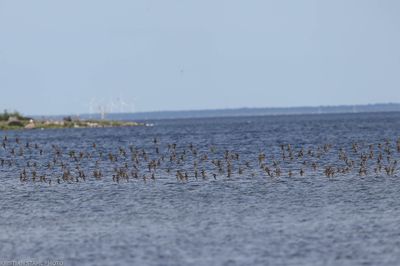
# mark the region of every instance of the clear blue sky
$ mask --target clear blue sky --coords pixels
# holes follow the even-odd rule
[[[265,0],[204,0],[198,1],[176,0],[120,0],[106,1],[94,0],[36,1],[0,0],[0,109],[16,109],[26,114],[45,114],[88,113],[90,104],[93,112],[100,104],[122,109],[139,111],[223,108],[353,104],[385,102],[400,102],[400,0],[337,0],[333,1]],[[123,109],[121,103],[120,98],[125,102]]]

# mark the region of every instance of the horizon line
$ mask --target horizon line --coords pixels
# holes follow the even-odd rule
[[[130,112],[110,112],[106,113],[107,115],[136,114],[150,114],[171,113],[204,112],[211,111],[215,112],[222,111],[248,110],[268,110],[291,109],[296,109],[311,108],[315,109],[320,108],[342,108],[361,107],[376,106],[385,105],[383,106],[398,105],[400,108],[400,103],[394,102],[387,102],[385,103],[379,103],[357,104],[349,104],[327,105],[303,105],[295,106],[261,107],[233,107],[221,108],[199,109],[195,109],[157,110],[148,111]],[[33,114],[26,116],[39,117],[47,117],[70,116],[76,116],[99,115],[100,112],[91,113],[87,112],[81,112],[83,113],[76,114],[70,113],[58,114],[42,115],[44,114],[37,115]]]

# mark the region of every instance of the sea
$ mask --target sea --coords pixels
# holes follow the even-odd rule
[[[0,158],[2,162],[0,169],[0,265],[239,265],[400,265],[400,173],[397,161],[400,157],[398,146],[400,135],[400,113],[370,113],[176,119],[145,121],[149,126],[118,128],[83,128],[12,131],[0,131]]]

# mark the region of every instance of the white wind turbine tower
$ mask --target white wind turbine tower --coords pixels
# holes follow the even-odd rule
[[[93,110],[94,109],[93,107],[96,103],[96,112],[97,110],[100,114],[102,120],[104,120],[106,115],[109,111],[109,107],[105,103],[104,99],[99,100],[97,101],[94,97],[91,102],[92,106]]]
[[[108,105],[109,107],[110,113],[114,113],[115,111],[116,105],[113,100],[111,100]]]
[[[129,104],[124,101],[122,96],[120,94],[120,96],[116,98],[115,102],[112,102],[113,107],[116,108],[113,110],[117,113],[125,113],[129,106]]]
[[[119,102],[121,102],[119,97],[117,97],[115,101],[116,113],[120,113],[121,111],[121,103]]]
[[[129,109],[130,105],[124,101],[125,100],[120,99],[120,103],[121,113],[128,113],[129,111]]]
[[[130,108],[130,112],[133,113],[135,112],[135,100],[133,97],[132,102],[129,103]]]
[[[107,112],[107,106],[103,105],[99,105],[98,108],[101,115],[101,120],[104,120]]]
[[[135,107],[134,102],[134,98],[132,102],[126,102],[124,98],[120,95],[118,99],[117,97],[118,107],[119,105],[119,112],[122,113],[134,113]]]
[[[96,99],[94,98],[92,98],[89,103],[89,114],[91,119],[92,117],[92,116],[94,113],[95,109]]]

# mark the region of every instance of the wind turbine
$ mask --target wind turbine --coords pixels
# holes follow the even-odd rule
[[[96,103],[96,99],[95,98],[91,98],[90,102],[89,103],[89,111],[90,117],[91,119],[94,112],[94,107]]]
[[[121,99],[120,100],[121,108],[121,112],[124,113],[130,112],[129,111],[129,109],[130,105]]]
[[[99,111],[101,115],[101,120],[104,120],[107,112],[107,107],[104,105],[99,105]]]
[[[110,111],[110,113],[114,113],[116,109],[117,105],[112,99],[109,103]]]

